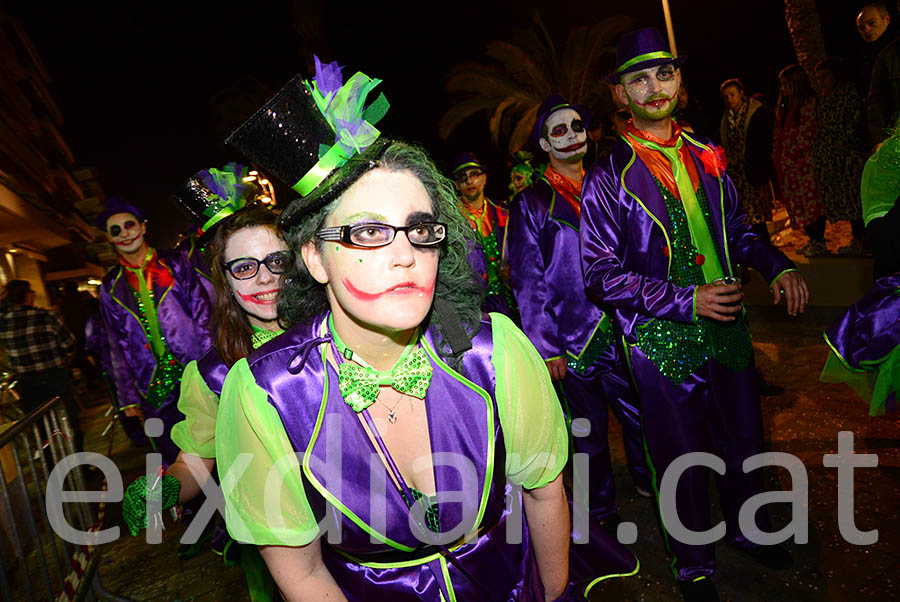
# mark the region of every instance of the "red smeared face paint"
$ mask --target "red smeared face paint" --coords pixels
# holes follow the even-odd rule
[[[380,298],[385,295],[420,295],[430,296],[433,292],[435,284],[434,279],[429,285],[423,286],[419,286],[412,282],[405,282],[396,284],[381,292],[377,293],[371,293],[363,291],[356,287],[348,278],[344,277],[341,281],[348,292],[356,298],[362,301],[373,301]]]
[[[260,305],[274,305],[277,301],[277,293],[279,292],[280,288],[273,289],[249,294],[245,294],[238,292],[238,294],[243,301]]]

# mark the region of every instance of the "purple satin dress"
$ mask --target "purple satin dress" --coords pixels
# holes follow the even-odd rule
[[[668,251],[672,228],[666,203],[650,171],[627,142],[617,141],[610,156],[594,165],[584,180],[581,220],[582,267],[589,293],[613,309],[613,317],[628,346],[628,358],[640,401],[644,437],[658,484],[669,464],[684,453],[697,451],[712,452],[724,460],[728,469],[719,487],[729,537],[741,544],[744,540],[738,531],[738,510],[744,501],[763,489],[757,473],[743,474],[742,460],[762,451],[763,437],[761,413],[753,362],[738,373],[711,359],[678,384],[667,378],[650,358],[636,347],[638,328],[654,319],[675,322],[694,322],[694,286],[678,286],[669,280],[670,258]],[[736,265],[754,266],[768,283],[794,266],[782,252],[759,240],[749,227],[730,178],[710,173],[697,156],[709,143],[705,138],[684,136],[684,144],[695,146],[691,153],[705,192],[713,228],[711,234],[725,273],[733,274]],[[709,529],[708,469],[696,467],[686,470],[679,482],[676,504],[682,523],[693,531]],[[675,558],[673,570],[681,581],[713,573],[715,565],[713,545],[693,546],[668,537],[667,543]],[[757,524],[761,530],[767,530],[767,520],[761,511]],[[679,354],[677,346],[670,353]]]
[[[296,326],[256,351],[248,361],[258,385],[268,393],[270,402],[278,411],[294,449],[300,454],[307,497],[318,521],[324,519],[330,534],[340,533],[340,542],[322,546],[324,562],[350,602],[379,599],[400,601],[439,600],[442,592],[451,589],[458,600],[543,601],[543,591],[526,523],[521,512],[521,493],[506,482],[505,466],[506,449],[494,394],[491,325],[485,321],[473,341],[473,349],[463,356],[461,375],[435,359],[431,334],[424,335],[434,372],[425,402],[433,454],[466,459],[464,471],[436,459],[434,472],[442,534],[458,529],[458,534],[443,541],[478,585],[474,583],[427,538],[432,533],[410,527],[409,509],[387,474],[357,416],[341,396],[335,369],[324,363],[312,325]],[[595,557],[594,574],[632,572],[637,560],[615,541]],[[460,545],[460,534],[477,531],[474,541]],[[521,533],[521,543],[507,543],[507,531]],[[335,450],[361,450],[356,453],[339,453]]]

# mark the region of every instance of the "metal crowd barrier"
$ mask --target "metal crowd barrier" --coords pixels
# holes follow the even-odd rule
[[[61,538],[52,528],[47,514],[46,495],[48,479],[54,465],[74,451],[73,436],[63,403],[56,396],[20,420],[0,426],[0,600],[12,602],[42,600],[60,602],[106,599],[115,602],[134,602],[106,590],[99,575],[100,548],[89,545],[75,545]],[[103,506],[86,502],[66,502],[62,504],[65,519],[73,528],[85,531],[102,529]],[[82,466],[76,466],[66,474],[64,486],[66,490],[86,491]]]

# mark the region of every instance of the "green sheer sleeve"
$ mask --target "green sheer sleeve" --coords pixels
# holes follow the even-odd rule
[[[216,456],[226,507],[226,523],[229,532],[237,541],[262,545],[303,546],[315,540],[319,531],[314,515],[305,496],[298,459],[290,442],[278,413],[268,401],[267,393],[258,386],[245,359],[241,359],[230,370],[224,383],[216,432]]]
[[[506,473],[510,482],[528,489],[540,488],[550,483],[559,475],[568,459],[568,439],[562,410],[545,362],[521,330],[520,331],[506,315],[491,313],[494,352],[492,358],[496,376],[496,396],[507,453]]]
[[[218,410],[219,399],[209,388],[199,372],[196,361],[191,361],[183,371],[177,408],[185,415],[185,420],[174,425],[171,432],[172,441],[183,451],[204,458],[215,458],[215,428]]]
[[[864,224],[867,226],[871,220],[884,216],[894,205],[900,193],[900,135],[895,135],[886,140],[882,146],[866,162],[861,179],[860,190]]]

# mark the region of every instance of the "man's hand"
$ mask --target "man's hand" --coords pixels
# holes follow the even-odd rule
[[[125,409],[123,413],[127,417],[131,417],[136,418],[143,419],[143,414],[141,409],[137,406],[133,406]]]
[[[773,303],[778,304],[783,296],[786,303],[787,313],[792,316],[796,316],[803,312],[809,300],[809,293],[808,288],[801,274],[795,270],[784,274],[777,279],[774,284],[772,289],[773,295]]]
[[[552,381],[558,381],[565,378],[567,371],[567,362],[566,358],[556,358],[558,359],[546,360],[546,362],[550,375]]]
[[[705,284],[696,287],[696,315],[719,321],[728,322],[735,320],[741,310],[740,302],[743,297],[740,284],[721,285],[717,284]]]

